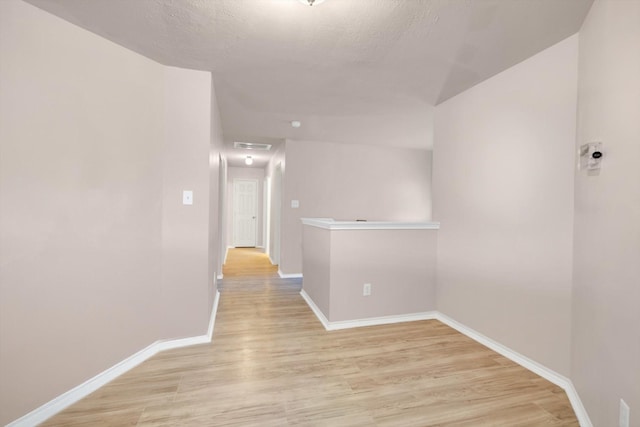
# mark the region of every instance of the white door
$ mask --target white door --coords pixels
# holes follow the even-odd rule
[[[255,180],[234,179],[233,196],[233,223],[234,247],[256,247],[257,210],[257,188],[258,182]]]

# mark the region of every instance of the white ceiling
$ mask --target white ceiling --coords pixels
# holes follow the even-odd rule
[[[278,142],[286,138],[421,148],[431,148],[433,106],[453,96],[577,32],[593,0],[328,0],[311,8],[295,0],[27,0],[32,4],[166,65],[212,71],[221,113],[223,132],[227,141]],[[290,126],[290,120],[301,120],[302,126],[297,130]]]

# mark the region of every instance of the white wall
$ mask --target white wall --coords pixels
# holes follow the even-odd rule
[[[18,0],[2,0],[0,8],[0,425],[14,420],[160,339],[204,334],[211,304],[207,304],[208,277],[210,109],[211,81],[208,73],[167,68]],[[181,190],[195,190],[194,206],[181,206]]]
[[[286,167],[285,144],[281,144],[273,154],[265,170],[265,179],[269,178],[270,187],[269,222],[269,239],[267,252],[272,263],[277,265],[280,263],[281,251],[281,226],[283,203],[283,183]]]
[[[228,182],[228,165],[226,157],[221,157],[223,165],[224,166],[222,171],[223,175],[221,183],[220,197],[223,199],[222,204],[221,211],[223,212],[221,220],[224,221],[221,227],[223,230],[224,235],[222,240],[221,253],[221,267],[220,272],[222,272],[222,264],[226,261],[227,249],[230,244],[230,239],[226,230],[226,221],[228,221],[227,214],[227,197],[223,197],[226,193]]]
[[[437,230],[332,230],[330,246],[330,282],[324,286],[330,286],[330,309],[326,316],[331,321],[354,320],[428,312],[436,309],[436,260]],[[372,290],[371,295],[366,297],[362,295],[364,282],[371,284]],[[305,271],[305,290],[307,276]]]
[[[364,219],[371,220],[426,221],[431,219],[431,151],[358,145],[286,140],[286,169],[282,205],[280,271],[289,274],[302,273],[302,225],[300,217],[328,217],[347,220]],[[291,208],[291,200],[299,200],[300,208]]]
[[[167,328],[162,332],[166,338],[194,335],[193,325],[201,325],[200,335],[206,332],[210,313],[207,309],[211,282],[209,278],[209,181],[210,167],[209,163],[211,106],[211,78],[210,73],[166,67],[164,71],[165,76],[164,99],[166,121],[163,151],[162,242],[162,276],[163,316]],[[193,206],[185,206],[182,202],[182,193],[185,189],[193,192]]]
[[[472,328],[564,375],[570,375],[569,360],[571,305],[573,202],[573,172],[575,131],[578,37],[574,36],[556,45],[441,104],[436,108],[433,187],[434,220],[442,221],[438,239],[438,310]]]
[[[572,379],[595,426],[618,426],[619,399],[623,398],[631,408],[631,426],[640,426],[640,165],[640,10],[640,1],[596,0],[580,31],[578,127],[577,145],[595,141],[603,142],[604,158],[599,176],[589,176],[583,171],[577,171],[575,177],[575,204]]]
[[[331,231],[311,226],[305,225],[303,228],[303,263],[305,274],[303,282],[303,290],[325,316],[328,320],[330,316],[331,300]]]
[[[303,265],[304,271],[303,290],[330,322],[351,321],[389,316],[399,316],[433,311],[436,307],[436,260],[437,230],[414,229],[410,230],[391,230],[387,229],[367,230],[363,229],[349,230],[325,229],[306,224],[303,228]],[[371,294],[363,297],[363,286],[366,282],[371,285]]]
[[[222,273],[222,264],[226,248],[224,228],[224,215],[225,205],[224,188],[226,188],[226,162],[222,155],[223,145],[224,145],[220,115],[212,76],[210,109],[211,115],[210,129],[209,168],[209,228],[208,247],[209,251],[208,266],[208,274],[209,294],[207,312],[212,311],[217,291],[217,276]]]

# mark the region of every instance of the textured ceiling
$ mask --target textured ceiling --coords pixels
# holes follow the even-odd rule
[[[433,106],[577,32],[593,0],[328,0],[320,5],[308,7],[295,0],[28,0],[32,4],[166,65],[212,71],[221,113],[223,130],[227,141],[279,141],[286,138],[426,148],[431,146]],[[302,127],[294,129],[288,124],[292,120],[302,120]]]

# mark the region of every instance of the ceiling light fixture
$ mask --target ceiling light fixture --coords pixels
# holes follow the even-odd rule
[[[312,6],[320,4],[324,2],[326,0],[300,0],[301,2],[310,6]]]
[[[292,121],[290,123],[293,128],[300,128],[301,126],[301,122],[296,120]]]
[[[253,158],[251,156],[247,156],[245,160],[245,164],[248,165],[252,165],[253,163]]]

